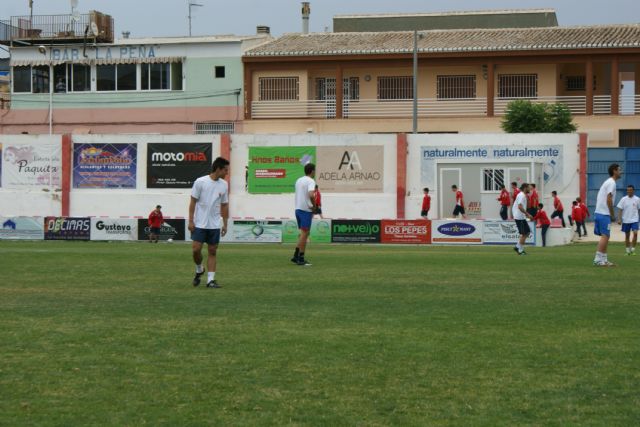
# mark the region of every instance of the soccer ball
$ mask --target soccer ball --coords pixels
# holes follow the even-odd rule
[[[168,243],[172,243],[173,241],[172,237],[171,239],[170,237],[167,241]]]

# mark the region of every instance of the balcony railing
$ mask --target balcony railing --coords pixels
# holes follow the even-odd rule
[[[112,17],[93,10],[89,14],[82,14],[76,18],[71,15],[51,15],[13,16],[8,20],[0,20],[0,44],[8,44],[16,40],[26,41],[62,39],[67,40],[84,38],[85,32],[89,28],[88,36],[93,39],[94,35],[91,29],[93,23],[98,30],[95,41],[111,43],[114,38],[114,25]]]
[[[306,101],[252,101],[252,118],[257,119],[290,118],[336,118],[335,100],[308,100]],[[345,99],[343,103],[343,118],[410,118],[413,114],[413,100],[380,100],[372,99],[350,100]],[[418,117],[482,117],[487,115],[487,98],[443,99],[429,98],[427,99],[418,99]],[[494,114],[498,116],[504,114],[508,103],[517,99],[526,99],[534,102],[561,103],[566,104],[573,115],[586,115],[586,96],[549,96],[533,98],[496,98],[494,105]],[[609,112],[604,114],[610,114],[610,101]]]
[[[595,95],[594,100],[593,111],[594,115],[604,115],[611,114],[612,109],[611,104],[611,95]]]
[[[620,95],[619,114],[621,115],[631,115],[640,114],[640,95]]]

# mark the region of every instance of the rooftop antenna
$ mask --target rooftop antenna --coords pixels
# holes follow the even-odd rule
[[[191,38],[192,34],[192,7],[201,7],[204,5],[196,3],[195,2],[191,0],[187,0],[190,2],[188,3],[189,9],[189,13],[188,17],[189,23],[189,35]]]

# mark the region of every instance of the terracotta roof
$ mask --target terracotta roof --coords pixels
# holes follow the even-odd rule
[[[424,37],[418,41],[418,51],[423,53],[468,52],[478,51],[487,52],[534,50],[587,49],[636,47],[640,49],[640,24],[622,25],[562,27],[503,29],[441,30],[421,31]],[[338,33],[286,34],[270,42],[249,50],[244,55],[249,57],[270,56],[314,56],[370,54],[404,54],[413,52],[413,32],[353,32],[351,33]]]
[[[460,11],[439,12],[423,13],[394,13],[372,14],[349,14],[335,15],[333,19],[358,18],[378,18],[401,17],[430,17],[434,16],[438,17],[447,16],[487,15],[514,15],[521,14],[544,13],[556,13],[555,9],[551,8],[533,8],[531,9],[502,9],[494,10]]]

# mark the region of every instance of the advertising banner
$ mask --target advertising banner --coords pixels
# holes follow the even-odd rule
[[[249,158],[247,174],[248,186],[248,192],[254,194],[295,193],[295,181],[304,175],[304,166],[308,163],[316,163],[316,147],[249,147]]]
[[[134,241],[138,239],[138,234],[137,230],[138,224],[138,220],[134,219],[95,218],[91,218],[91,240],[102,241]]]
[[[57,217],[51,216],[44,219],[44,236],[45,240],[90,240],[91,226],[91,219],[88,217]]]
[[[2,176],[1,180],[3,188],[23,188],[46,187],[50,185],[60,188],[61,149],[59,144],[40,143],[31,145],[14,145],[8,144],[3,147],[2,152],[2,163],[1,172]]]
[[[563,187],[563,145],[537,145],[525,146],[486,145],[482,146],[449,147],[445,146],[421,146],[421,187],[436,188],[436,175],[437,161],[453,161],[473,163],[484,163],[491,162],[498,163],[521,162],[534,162],[543,163],[543,180],[545,185]]]
[[[0,239],[11,240],[44,240],[44,217],[0,217]]]
[[[313,219],[310,231],[309,241],[316,243],[331,243],[331,219]],[[282,220],[282,243],[295,243],[298,241],[299,233],[297,223],[295,219]]]
[[[483,228],[483,244],[510,244],[515,245],[520,237],[516,226],[515,221],[485,220]],[[528,222],[532,232],[525,242],[526,244],[535,245],[536,243],[536,234],[535,221]]]
[[[331,242],[336,243],[379,243],[381,239],[381,220],[332,220],[331,227]]]
[[[73,188],[136,188],[137,150],[137,144],[74,144]]]
[[[2,162],[3,164],[2,157],[3,159],[2,152],[2,143],[0,143],[0,189],[2,186]]]
[[[234,220],[232,228],[233,242],[254,243],[282,243],[282,221],[278,220]]]
[[[431,220],[381,220],[381,243],[387,243],[426,244],[431,243],[431,234],[430,230],[431,224]]]
[[[336,193],[377,192],[383,192],[384,178],[384,146],[323,146],[317,148],[317,163],[316,180],[321,192]]]
[[[147,188],[191,188],[197,178],[207,175],[211,172],[212,156],[212,143],[148,143],[147,148]]]
[[[185,219],[167,219],[166,217],[160,231],[159,240],[167,241],[170,237],[173,241],[185,240]],[[137,230],[137,240],[148,240],[149,236],[150,228],[148,224],[148,219],[138,219]]]
[[[449,220],[434,220],[431,222],[432,242],[434,244],[482,244],[483,222],[479,221]]]

